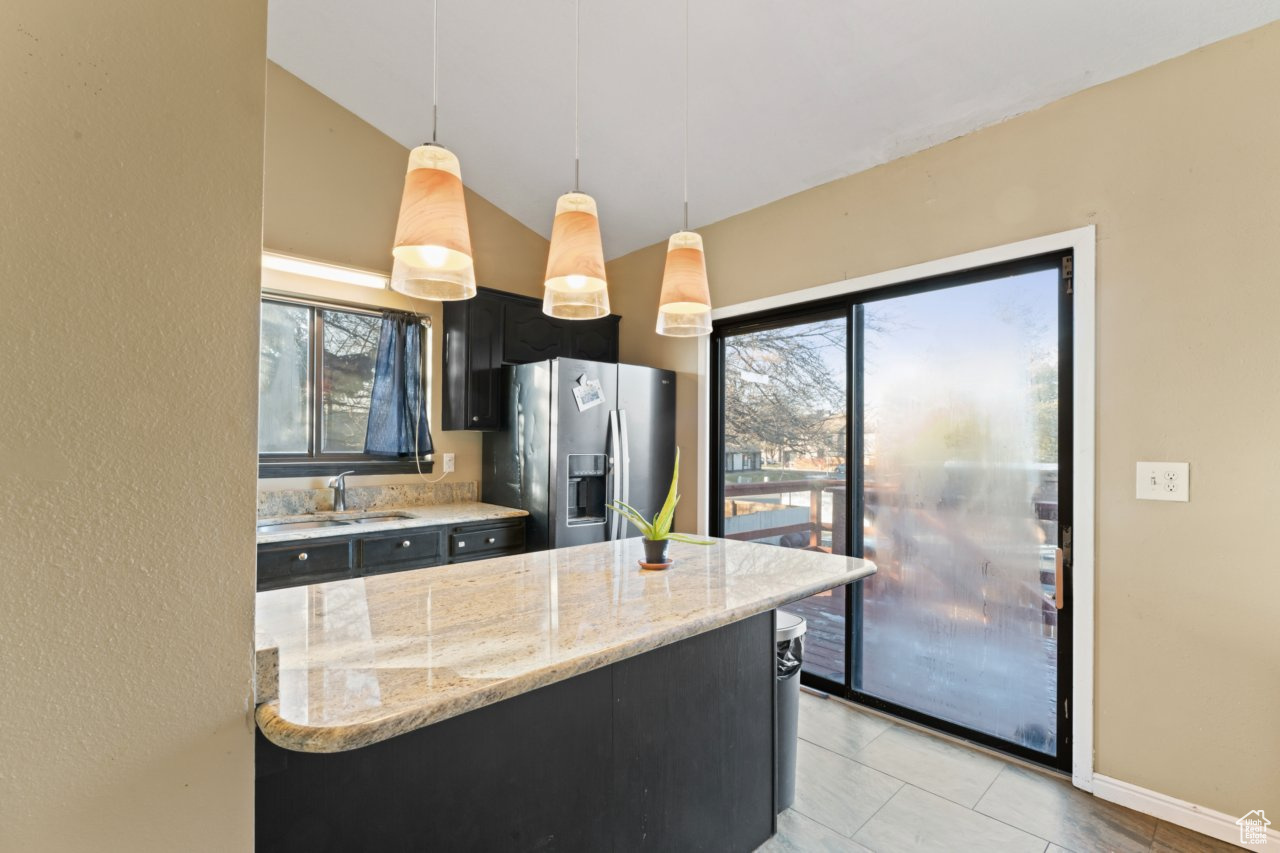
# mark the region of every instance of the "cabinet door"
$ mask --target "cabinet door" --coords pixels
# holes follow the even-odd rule
[[[484,296],[479,296],[469,301],[467,326],[466,427],[470,429],[490,430],[499,428],[502,351],[502,304],[500,300]]]
[[[562,355],[578,359],[612,363],[618,360],[619,317],[609,316],[597,320],[583,321],[566,321],[567,341]]]
[[[258,590],[262,591],[306,584],[325,582],[350,578],[352,569],[350,540],[335,541],[331,540],[318,541],[310,540],[259,546],[257,562]]]
[[[453,527],[449,540],[449,554],[451,562],[458,562],[473,558],[501,556],[522,553],[525,545],[525,520],[521,518],[510,522],[494,522]]]
[[[436,565],[443,562],[442,529],[438,528],[426,529],[413,528],[365,538],[361,542],[361,566],[364,574],[376,574],[381,572]]]
[[[591,321],[563,321],[543,315],[540,302],[526,297],[481,290],[475,298],[462,302],[446,302],[444,309],[445,342],[443,359],[442,426],[445,430],[496,430],[501,428],[502,383],[501,370],[502,364],[524,364],[562,357],[609,363],[617,362],[619,317],[613,316]]]
[[[469,302],[452,301],[444,303],[444,334],[442,358],[443,381],[441,387],[442,430],[462,430],[468,428],[469,420],[467,413],[467,392],[469,368],[468,361],[468,336],[467,329],[470,312]]]
[[[504,307],[503,338],[503,360],[509,364],[520,364],[546,360],[564,354],[565,323],[544,314],[537,303],[522,302],[509,302]]]

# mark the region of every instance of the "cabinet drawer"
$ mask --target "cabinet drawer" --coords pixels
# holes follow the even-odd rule
[[[525,528],[523,519],[517,524],[469,528],[455,528],[450,535],[449,550],[451,559],[456,560],[485,555],[492,556],[504,553],[515,553],[523,550],[525,538]]]
[[[260,589],[341,579],[350,575],[352,566],[350,541],[324,543],[298,542],[280,546],[263,547],[258,553],[258,580]]]
[[[435,565],[443,560],[442,533],[440,529],[425,530],[406,530],[398,533],[366,538],[361,540],[361,565],[365,574],[376,573],[384,569],[405,568],[409,564],[424,566]]]

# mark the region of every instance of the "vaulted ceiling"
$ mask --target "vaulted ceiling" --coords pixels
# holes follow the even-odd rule
[[[695,228],[978,129],[1084,89],[1280,18],[1280,3],[1270,0],[690,0],[689,223]],[[549,235],[555,198],[572,187],[574,138],[574,3],[570,0],[439,0],[439,141],[460,155],[465,183],[544,236]],[[606,253],[611,258],[664,239],[681,225],[684,124],[684,0],[581,0],[581,185],[600,205]],[[269,0],[269,58],[407,147],[431,138],[432,16],[430,0]]]

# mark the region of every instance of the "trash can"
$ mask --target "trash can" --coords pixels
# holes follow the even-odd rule
[[[775,618],[776,672],[776,719],[775,743],[776,755],[777,811],[781,812],[793,806],[795,796],[796,765],[800,688],[800,672],[803,659],[803,638],[807,625],[803,618],[777,609]]]

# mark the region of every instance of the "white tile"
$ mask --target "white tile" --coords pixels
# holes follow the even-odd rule
[[[977,811],[1047,839],[1070,850],[1086,851],[1105,850],[1115,853],[1146,853],[1151,845],[1157,822],[1154,818],[1099,799],[1073,787],[1068,781],[1014,766],[1007,766],[975,807]]]
[[[799,744],[797,763],[797,790],[794,810],[846,836],[850,836],[902,786],[901,782],[836,753],[801,740]]]
[[[1005,765],[999,760],[955,744],[899,726],[893,726],[852,756],[856,760],[915,786],[970,808],[975,805]]]
[[[800,703],[799,734],[801,738],[850,757],[892,726],[891,722],[879,716],[862,712],[847,704],[833,699],[824,699],[802,693]]]
[[[1047,846],[1046,840],[1032,835],[910,785],[906,785],[855,834],[854,840],[879,853],[969,853],[1043,853]]]
[[[778,816],[778,833],[758,849],[758,853],[872,853],[867,848],[792,810],[787,810]]]

